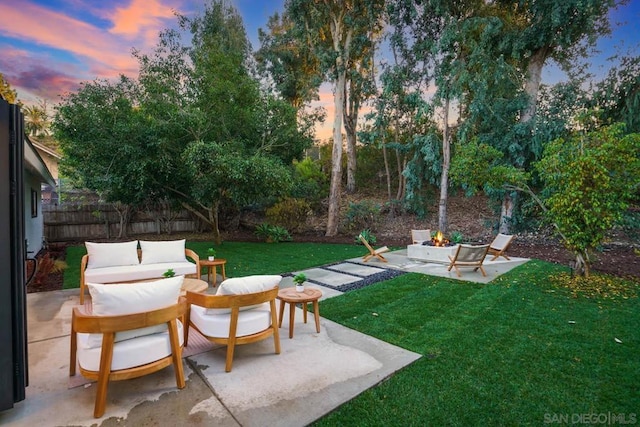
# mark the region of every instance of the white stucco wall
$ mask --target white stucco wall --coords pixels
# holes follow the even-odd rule
[[[42,248],[42,241],[44,234],[44,224],[42,212],[41,193],[41,179],[33,174],[25,168],[24,179],[24,196],[25,236],[27,243],[27,258],[34,257]],[[37,216],[32,218],[32,190],[36,192],[37,208]]]

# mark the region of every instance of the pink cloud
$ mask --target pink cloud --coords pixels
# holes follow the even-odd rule
[[[165,28],[166,22],[175,18],[174,11],[172,6],[163,4],[162,0],[134,0],[126,7],[117,7],[109,18],[114,24],[109,33],[117,35],[121,35],[129,39],[136,39],[140,38],[144,40],[146,46],[155,45],[159,31]]]
[[[130,56],[130,47],[123,48],[120,41],[107,33],[96,27],[65,15],[23,1],[19,7],[11,7],[5,4],[0,4],[0,31],[7,36],[40,44],[67,51],[95,62],[106,64],[113,68],[129,73],[137,69],[136,60]]]

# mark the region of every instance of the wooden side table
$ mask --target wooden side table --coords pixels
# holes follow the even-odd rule
[[[181,289],[181,296],[185,296],[187,291],[194,292],[201,292],[205,291],[208,287],[208,283],[202,280],[198,279],[188,278],[184,278],[184,280]]]
[[[212,262],[205,258],[200,260],[200,265],[207,267],[207,281],[216,287],[217,277],[217,266],[221,266],[222,277],[224,281],[226,278],[225,270],[225,266],[227,259],[215,258]],[[211,281],[212,271],[213,269],[213,281]]]
[[[293,288],[285,288],[280,290],[277,297],[280,301],[279,320],[279,327],[282,326],[285,304],[290,303],[289,328],[289,339],[293,338],[295,314],[295,306],[297,303],[301,303],[303,308],[303,317],[304,323],[307,323],[307,303],[313,303],[314,314],[316,327],[316,331],[320,333],[319,310],[318,301],[322,294],[323,293],[319,290],[306,287],[303,292],[298,292]]]

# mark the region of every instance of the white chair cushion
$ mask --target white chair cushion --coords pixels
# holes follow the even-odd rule
[[[140,245],[142,254],[141,259],[141,264],[171,263],[176,262],[183,262],[187,261],[185,254],[185,239],[180,240],[170,241],[140,241]]]
[[[182,275],[176,277],[149,282],[135,283],[111,284],[107,285],[91,283],[87,283],[92,299],[92,309],[93,315],[104,316],[122,315],[156,310],[176,304],[179,296],[184,278]],[[116,333],[115,341],[118,342],[142,336],[167,331],[166,323],[143,328],[135,329]],[[89,334],[87,341],[87,348],[101,347],[102,343],[102,334]]]
[[[205,335],[211,337],[218,337],[227,338],[229,335],[229,329],[231,317],[228,313],[218,314],[208,314],[207,309],[195,305],[191,305],[190,321]],[[271,325],[270,303],[266,302],[257,306],[250,310],[240,311],[239,315],[236,335],[237,337],[249,335],[265,330]]]
[[[279,275],[253,275],[244,277],[225,279],[220,285],[215,295],[236,295],[253,293],[265,291],[272,289],[279,284],[283,277]]]
[[[112,370],[119,370],[139,366],[156,361],[171,354],[171,347],[169,333],[166,327],[164,332],[139,337],[135,339],[130,339],[114,343],[113,356],[111,367]],[[80,366],[84,369],[91,371],[99,371],[100,358],[101,354],[101,346],[93,347],[89,345],[88,340],[92,334],[78,333],[78,361]],[[183,344],[183,325],[179,320],[177,321],[179,342],[181,347]]]
[[[138,241],[118,243],[103,243],[85,242],[86,249],[89,256],[88,260],[87,269],[118,266],[124,266],[139,265],[139,260],[137,251]]]
[[[196,273],[196,264],[187,261],[177,263],[167,263],[130,266],[110,267],[85,270],[85,281],[96,283],[111,283],[132,281],[159,278],[169,269],[173,269],[176,275],[188,275]]]

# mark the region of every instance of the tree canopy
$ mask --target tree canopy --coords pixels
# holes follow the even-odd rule
[[[67,95],[57,109],[54,128],[64,153],[63,166],[65,171],[83,185],[104,195],[107,200],[139,205],[151,199],[172,200],[190,211],[213,229],[216,240],[220,240],[218,214],[221,203],[238,207],[280,194],[289,188],[290,162],[299,156],[311,140],[298,130],[295,115],[281,103],[262,93],[249,67],[251,51],[241,19],[235,10],[221,1],[211,1],[202,15],[192,18],[178,16],[182,32],[167,30],[162,33],[155,51],[149,55],[135,52],[141,66],[138,80],[123,77],[116,83],[97,81],[83,85],[78,92]]]

